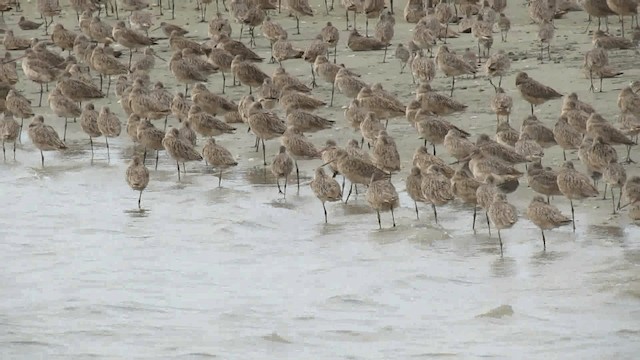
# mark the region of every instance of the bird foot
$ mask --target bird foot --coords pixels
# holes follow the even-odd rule
[[[633,164],[631,163],[635,164],[637,162],[631,159],[632,158],[628,158],[626,159],[621,163],[624,164]]]

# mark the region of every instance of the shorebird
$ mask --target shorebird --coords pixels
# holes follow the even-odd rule
[[[328,54],[329,43],[325,42],[323,38],[322,34],[318,34],[314,40],[309,43],[302,56],[305,61],[310,64],[311,68],[312,81],[311,84],[312,88],[317,86],[315,79],[314,65],[315,61],[318,56]]]
[[[551,61],[550,50],[550,44],[553,39],[555,27],[554,26],[550,19],[544,19],[542,23],[539,24],[538,35],[538,39],[540,42],[540,59],[541,63],[544,63],[543,51],[546,43],[546,46],[548,56],[548,60]]]
[[[566,162],[566,150],[574,150],[578,149],[582,141],[582,134],[572,126],[568,123],[568,119],[565,115],[561,115],[554,127],[553,132],[554,137],[559,146],[563,149],[563,158]]]
[[[282,133],[281,143],[287,149],[287,153],[294,159],[298,189],[300,184],[299,169],[297,162],[297,160],[309,160],[319,158],[321,158],[321,154],[312,142],[305,137],[298,129],[289,126],[283,134]]]
[[[175,77],[178,82],[185,84],[185,95],[188,95],[188,88],[189,84],[200,82],[207,82],[207,76],[201,72],[195,67],[189,64],[183,59],[183,55],[181,51],[176,51],[172,56],[169,63],[170,70]]]
[[[390,211],[392,216],[393,227],[396,227],[395,218],[393,210],[399,206],[399,196],[394,186],[388,177],[388,175],[374,172],[371,177],[366,195],[366,200],[373,209],[376,210],[379,227],[382,230],[380,215],[380,211]]]
[[[511,62],[507,54],[503,50],[499,50],[498,52],[488,58],[485,64],[485,71],[491,84],[497,92],[501,85],[502,78],[507,74],[510,68]],[[499,77],[498,87],[492,81],[492,77]]]
[[[461,200],[465,203],[473,206],[474,208],[472,227],[475,231],[475,225],[477,214],[477,190],[482,184],[482,183],[471,177],[467,170],[463,168],[456,171],[451,179],[451,190],[453,195]]]
[[[287,40],[287,36],[286,35],[280,35],[279,39],[275,41],[272,45],[272,57],[282,68],[282,62],[286,60],[291,59],[302,58],[304,51],[299,49],[294,49],[292,43]]]
[[[74,101],[63,95],[59,88],[54,88],[48,97],[49,105],[52,111],[59,117],[63,117],[65,121],[64,131],[63,136],[63,141],[66,141],[66,133],[68,121],[67,118],[74,118],[74,120],[81,115],[81,109]]]
[[[440,166],[435,164],[430,166],[422,176],[421,188],[423,196],[432,207],[434,214],[435,223],[438,224],[437,208],[435,207],[445,205],[454,199],[454,196],[451,190],[451,181],[445,176],[444,169]]]
[[[322,167],[316,168],[313,180],[310,182],[310,186],[316,197],[321,201],[323,208],[325,220],[325,223],[328,223],[327,212],[325,204],[327,201],[332,202],[340,201],[342,198],[341,188],[337,181],[325,173]]]
[[[129,69],[126,65],[121,63],[114,57],[106,53],[104,47],[98,46],[92,51],[90,60],[92,68],[100,73],[101,83],[100,89],[102,89],[102,77],[107,75],[108,79],[108,87],[106,92],[108,95],[111,81],[111,76],[116,75],[120,75],[128,73]]]
[[[337,52],[337,47],[339,40],[339,32],[337,28],[333,26],[331,22],[327,22],[326,26],[321,30],[320,35],[322,36],[322,40],[334,48],[334,52],[333,63],[336,64]]]
[[[620,17],[621,33],[622,37],[624,37],[624,16],[631,16],[631,22],[633,25],[633,17],[638,15],[638,0],[605,0],[609,8]]]
[[[605,181],[605,186],[604,193],[606,196],[607,185],[611,186],[610,187],[612,202],[612,209],[614,215],[616,213],[616,209],[620,209],[621,200],[622,196],[623,188],[627,180],[627,175],[626,171],[622,165],[614,159],[610,159],[609,164],[604,168],[603,177]],[[617,206],[617,208],[615,203],[614,188],[617,187],[620,189]]]
[[[570,224],[572,220],[560,212],[558,208],[552,205],[545,203],[543,196],[534,196],[527,209],[527,216],[531,222],[532,222],[541,230],[543,245],[543,250],[546,251],[546,240],[544,231],[553,229],[561,226]]]
[[[297,32],[296,34],[300,35],[300,23],[299,18],[302,16],[313,16],[313,10],[309,5],[308,0],[287,0],[287,4],[289,9],[295,14],[296,22],[296,28]]]
[[[286,131],[286,125],[276,114],[266,111],[264,111],[262,106],[258,101],[251,104],[248,113],[248,117],[247,121],[250,129],[256,136],[256,138],[262,142],[263,154],[263,162],[266,167],[266,158],[265,145],[264,141],[280,137]]]
[[[0,120],[0,138],[2,139],[3,155],[5,162],[6,160],[6,156],[5,143],[13,143],[13,156],[14,162],[16,159],[16,143],[20,135],[21,129],[21,125],[17,123],[17,122],[10,113],[5,112],[5,114],[2,120]]]
[[[388,47],[394,35],[395,18],[393,16],[390,12],[382,12],[380,15],[379,21],[376,25],[375,34],[375,38],[381,42],[385,44],[384,50],[383,63],[387,62],[386,61],[386,56]]]
[[[495,139],[497,143],[507,146],[514,147],[520,135],[519,131],[515,130],[508,122],[501,121],[503,122],[498,122]]]
[[[455,85],[455,77],[458,76],[468,74],[474,74],[478,71],[466,62],[450,52],[447,46],[441,45],[436,54],[436,62],[441,71],[448,77],[452,77],[452,82],[450,95],[452,98]]]
[[[15,36],[13,30],[8,30],[5,35],[3,42],[3,44],[6,50],[24,50],[31,47],[31,40]]]
[[[252,94],[252,88],[261,86],[264,80],[269,76],[266,74],[256,66],[253,64],[243,60],[242,55],[236,55],[233,60],[231,65],[231,69],[234,75],[234,77],[238,79],[240,83],[249,87],[249,93]]]
[[[178,181],[180,181],[180,168],[179,163],[182,162],[184,163],[188,161],[201,161],[202,157],[193,147],[191,144],[179,137],[179,132],[177,128],[171,128],[166,134],[162,142],[164,147],[167,152],[176,162],[178,173]],[[183,165],[183,172],[186,174],[186,169]]]
[[[8,93],[5,102],[6,109],[15,116],[19,117],[21,121],[18,138],[18,142],[22,131],[24,120],[33,117],[34,113],[31,107],[31,101],[11,88]]]
[[[40,115],[36,115],[30,123],[28,130],[28,135],[34,146],[40,150],[42,167],[44,167],[44,158],[43,151],[62,150],[68,148],[60,138],[54,128],[48,125],[44,124],[44,118]]]
[[[141,197],[144,190],[148,186],[149,180],[149,171],[141,160],[139,156],[134,155],[131,160],[129,166],[126,171],[126,180],[128,184],[132,190],[139,191],[138,208],[141,209]]]
[[[499,127],[501,123],[500,117],[503,116],[507,118],[503,123],[509,125],[511,110],[513,105],[513,101],[511,97],[505,93],[505,91],[499,86],[496,90],[496,95],[492,99],[490,104],[492,109],[496,114],[496,119]]]
[[[309,113],[302,110],[292,110],[287,116],[285,120],[287,126],[291,126],[296,128],[305,133],[311,133],[331,128],[335,122],[314,114]]]
[[[289,176],[293,170],[294,164],[293,160],[286,151],[286,147],[281,145],[279,148],[279,153],[275,156],[273,161],[271,165],[271,170],[272,174],[276,177],[276,181],[278,189],[278,192],[286,196],[286,189],[288,181]],[[284,193],[280,186],[279,179],[283,177],[285,178],[284,187]]]
[[[41,106],[44,89],[43,85],[56,80],[60,76],[61,72],[58,68],[52,66],[36,57],[36,53],[29,49],[24,52],[26,57],[22,62],[22,68],[23,72],[28,79],[39,84],[40,84],[40,98],[38,107]]]
[[[601,19],[604,17],[605,20],[606,30],[609,31],[608,26],[608,16],[617,15],[609,7],[606,0],[583,0],[579,3],[585,11],[589,14],[589,21],[587,27],[584,32],[587,33],[593,16],[598,19],[598,31],[601,27]]]
[[[178,36],[183,36],[189,33],[189,30],[187,30],[180,26],[174,24],[168,23],[164,21],[160,23],[158,27],[151,30],[151,31],[155,31],[156,30],[161,29],[165,36],[167,36],[167,37],[171,36],[172,32],[175,31]]]
[[[498,230],[498,236],[500,244],[501,257],[503,254],[503,243],[501,239],[501,235],[500,230],[509,229],[518,221],[518,213],[516,207],[506,201],[507,199],[505,194],[499,192],[494,195],[493,200],[488,210],[488,215],[495,228]]]
[[[206,137],[212,137],[224,134],[231,134],[235,132],[236,128],[203,111],[201,107],[195,104],[191,106],[188,115],[188,122],[193,125],[195,131]]]
[[[225,94],[226,80],[226,73],[231,72],[231,67],[233,59],[233,56],[224,50],[219,48],[215,48],[210,51],[208,57],[208,61],[217,67],[221,73],[223,78],[223,84],[222,93]],[[235,82],[235,76],[234,78],[234,84]]]
[[[573,162],[567,160],[558,174],[557,183],[561,193],[570,200],[571,207],[573,232],[575,232],[575,215],[573,203],[573,200],[580,200],[585,198],[598,196],[598,191],[596,187],[592,185],[590,179],[585,175],[575,170],[574,167]]]
[[[337,155],[336,163],[339,173],[343,175],[351,183],[349,191],[345,200],[345,205],[348,201],[355,184],[356,188],[358,184],[365,185],[369,185],[372,176],[381,177],[389,176],[370,162],[371,161],[358,156],[349,155],[348,147],[347,151],[341,152]]]
[[[524,100],[525,100],[531,104],[531,114],[534,114],[534,106],[540,105],[549,100],[550,100],[562,97],[562,95],[550,87],[546,86],[531,78],[524,72],[519,72],[516,77],[515,84]]]
[[[38,23],[27,19],[23,16],[21,16],[18,22],[18,26],[19,26],[21,30],[35,30],[39,28],[44,23]]]
[[[382,50],[388,45],[377,39],[361,36],[358,31],[354,29],[351,32],[348,39],[347,46],[353,51],[361,51]]]
[[[584,58],[583,66],[587,69],[589,73],[589,77],[591,84],[589,90],[595,93],[595,88],[593,84],[593,79],[594,73],[600,76],[600,85],[599,92],[602,92],[602,83],[603,75],[601,71],[604,67],[608,65],[608,57],[607,53],[605,49],[599,47],[595,47],[585,53]]]
[[[422,182],[422,176],[420,168],[416,166],[413,166],[410,172],[405,181],[407,193],[414,202],[416,217],[419,220],[418,202],[422,202],[426,203],[427,201],[422,192],[421,186]]]
[[[117,115],[116,115],[110,111],[109,107],[103,106],[100,111],[98,115],[97,122],[98,128],[101,133],[105,138],[106,146],[107,148],[108,160],[110,160],[110,150],[108,140],[109,137],[118,137],[121,132],[121,123]]]
[[[237,111],[238,105],[231,101],[210,91],[202,84],[196,84],[192,90],[192,100],[194,104],[199,106],[204,111],[212,115],[224,114],[228,112]]]
[[[221,185],[221,179],[223,170],[238,165],[230,151],[224,147],[216,143],[215,138],[208,138],[202,150],[203,156],[207,163],[219,169],[219,180],[218,187],[222,186]]]
[[[401,43],[399,43],[396,49],[394,54],[395,58],[399,60],[401,65],[400,72],[401,75],[409,62],[411,58],[411,52]]]
[[[400,156],[394,139],[384,130],[380,130],[374,142],[372,156],[373,164],[380,169],[390,174],[396,172],[400,172]]]
[[[467,105],[434,91],[429,84],[424,83],[419,86],[417,96],[417,100],[420,101],[423,111],[432,113],[438,115],[447,115],[467,110]]]
[[[80,126],[83,131],[89,136],[92,158],[92,160],[94,155],[93,142],[93,138],[96,138],[102,136],[102,133],[99,128],[97,121],[99,113],[95,109],[94,105],[91,103],[87,103],[84,107],[82,112],[80,116]]]
[[[296,91],[296,90],[290,87],[285,87],[282,91],[279,98],[279,103],[284,110],[287,114],[294,110],[298,110],[313,111],[327,104],[324,101],[317,99],[306,93]]]
[[[511,22],[509,18],[503,13],[501,12],[498,19],[497,23],[498,27],[500,30],[502,42],[506,42],[507,41],[508,31],[509,31],[511,26]]]

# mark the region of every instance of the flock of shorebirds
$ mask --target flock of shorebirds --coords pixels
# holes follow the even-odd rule
[[[315,15],[307,0],[287,0],[284,4],[261,0],[216,1],[217,12],[208,22],[208,39],[199,42],[188,36],[189,29],[165,20],[154,26],[159,16],[175,16],[174,1],[151,3],[141,0],[37,0],[42,23],[21,17],[16,25],[25,33],[43,28],[47,39],[16,35],[10,24],[3,41],[6,51],[0,71],[3,118],[0,127],[6,162],[5,143],[13,143],[13,160],[25,119],[31,119],[26,131],[33,146],[40,150],[42,167],[46,165],[43,151],[65,150],[67,124],[74,119],[89,138],[92,160],[94,153],[93,139],[104,136],[109,159],[109,139],[120,136],[123,125],[118,114],[105,105],[97,110],[92,101],[111,95],[111,77],[117,77],[113,90],[127,118],[125,131],[143,155],[133,155],[125,177],[131,188],[139,192],[138,208],[150,178],[146,156],[155,150],[155,169],[163,149],[176,164],[179,182],[187,162],[204,160],[217,171],[220,187],[223,172],[239,164],[229,150],[216,142],[216,137],[236,132],[236,123],[244,123],[255,137],[256,152],[262,144],[263,162],[267,166],[266,140],[280,139],[281,146],[269,166],[276,179],[278,191],[285,195],[288,182],[295,168],[298,190],[300,186],[298,160],[322,159],[309,186],[322,203],[325,223],[327,218],[326,202],[348,201],[356,185],[366,185],[366,201],[376,212],[380,228],[380,212],[390,211],[395,226],[394,209],[399,206],[399,195],[390,177],[402,169],[396,141],[387,129],[388,119],[404,117],[425,143],[416,149],[405,189],[414,202],[418,218],[418,203],[430,204],[437,222],[437,208],[458,199],[473,208],[474,230],[478,206],[485,211],[488,226],[497,229],[502,254],[501,230],[510,228],[518,221],[518,212],[506,197],[519,186],[519,179],[525,175],[529,186],[536,193],[525,214],[542,231],[543,244],[546,249],[545,230],[575,223],[573,201],[599,196],[598,180],[610,188],[614,212],[628,206],[631,218],[640,220],[640,176],[627,177],[624,163],[631,163],[630,154],[640,132],[640,81],[625,87],[618,96],[619,122],[613,125],[574,93],[564,95],[521,71],[515,76],[515,86],[532,111],[517,130],[509,124],[513,99],[502,89],[502,78],[510,74],[511,57],[502,50],[492,51],[495,33],[500,33],[501,42],[507,42],[511,23],[505,12],[507,0],[407,1],[403,20],[416,25],[408,38],[397,44],[393,56],[401,62],[400,74],[408,67],[417,88],[414,100],[399,99],[379,83],[370,84],[355,70],[336,63],[341,32],[330,21],[304,50],[295,48],[283,23],[290,21],[281,12],[295,18],[298,35],[301,18]],[[583,71],[595,92],[594,79],[601,79],[623,75],[608,62],[608,51],[637,51],[640,33],[637,23],[638,0],[581,0],[579,4],[571,1],[531,0],[527,5],[530,18],[539,27],[540,63],[550,57],[550,45],[556,33],[554,23],[568,11],[581,10],[598,19],[598,30],[593,33],[593,48],[584,55]],[[383,64],[394,36],[393,1],[387,6],[383,0],[342,0],[349,32],[346,46],[353,52],[380,51]],[[472,143],[471,134],[448,120],[447,116],[465,111],[467,106],[453,98],[457,78],[484,75],[496,91],[490,103],[497,120],[495,139],[480,133]],[[40,85],[39,108],[45,93],[52,113],[65,120],[63,136],[34,112],[35,100],[28,99],[17,89],[28,81]],[[304,135],[331,128],[336,121],[344,121],[361,134],[361,140],[351,139],[343,149],[331,138],[320,148]],[[545,149],[558,145],[565,150],[576,150],[587,172],[576,170],[571,160],[556,170],[542,165]],[[534,115],[534,106],[564,97],[556,124],[551,128]],[[160,81],[152,81],[157,58],[166,62],[176,82],[184,86],[184,92],[170,93]],[[601,30],[600,19],[610,17],[631,18],[631,34],[615,36]],[[335,93],[350,100],[342,119],[327,119],[313,113],[316,109],[333,105]],[[308,85],[285,70],[285,62],[301,59],[309,64],[313,81]],[[270,77],[257,65],[265,59],[254,51],[257,41],[269,41],[271,62],[280,64]],[[469,48],[457,55],[446,43],[469,32],[477,41],[477,52]],[[571,216],[566,216],[548,201],[550,196],[564,196],[571,202]],[[249,88],[237,103],[224,95],[229,82]],[[325,102],[312,94],[318,80],[331,84],[331,99]],[[435,91],[431,85],[438,73],[452,79],[448,94]],[[76,28],[68,29],[54,20],[63,13],[78,20]],[[0,12],[21,11],[17,0],[0,0]],[[193,3],[203,23],[210,0],[197,0]],[[173,53],[167,62],[153,50],[167,45]],[[204,85],[220,73],[221,88],[217,92]],[[435,154],[439,146],[454,160],[447,162]],[[626,145],[626,161],[619,158],[615,146]],[[326,1],[319,11],[332,12],[334,4]],[[179,127],[166,127],[169,117],[179,120]],[[357,31],[359,16],[364,17],[364,33]],[[240,34],[232,34],[232,21],[240,25]],[[377,21],[369,36],[369,18]],[[165,38],[149,36],[160,29]],[[257,39],[256,28],[261,29],[264,40]],[[284,110],[284,121],[278,113],[277,106]],[[197,148],[198,136],[205,146]],[[526,169],[524,173],[515,166],[521,164]],[[614,188],[619,190],[616,204]]]

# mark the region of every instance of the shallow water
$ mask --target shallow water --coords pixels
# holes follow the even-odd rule
[[[130,190],[124,180],[126,161],[135,150],[125,134],[111,142],[111,162],[100,138],[92,163],[88,143],[76,124],[69,124],[69,150],[63,153],[45,153],[45,168],[41,168],[39,155],[24,134],[17,161],[0,164],[0,193],[5,205],[0,208],[0,289],[0,359],[237,359],[290,358],[339,359],[526,358],[635,359],[640,349],[640,230],[623,215],[610,216],[610,202],[597,200],[576,203],[577,232],[568,227],[547,232],[547,251],[543,253],[539,230],[522,217],[513,229],[502,231],[505,248],[501,258],[496,234],[488,235],[483,213],[479,213],[475,232],[471,230],[472,210],[457,203],[438,209],[439,224],[434,223],[430,207],[421,206],[419,221],[403,184],[413,150],[421,143],[412,135],[400,144],[404,172],[393,179],[401,197],[401,208],[396,211],[397,228],[391,228],[390,213],[383,214],[383,230],[377,230],[376,218],[364,199],[364,190],[349,204],[328,204],[329,224],[322,223],[322,208],[307,185],[316,162],[300,162],[302,181],[300,192],[290,180],[286,200],[278,195],[272,175],[261,164],[263,157],[250,149],[253,142],[242,124],[236,135],[220,138],[239,157],[240,167],[224,173],[222,188],[217,188],[217,175],[202,164],[188,164],[188,173],[178,184],[174,164],[162,153],[158,171],[151,171],[151,183],[142,198],[142,212],[136,208],[137,193]],[[488,86],[479,80],[462,81],[459,96],[473,95],[468,101],[484,107],[455,119],[475,132],[493,130],[492,116],[476,90]],[[378,55],[362,55],[366,62],[358,68],[352,52],[343,57],[370,80],[383,81],[395,78],[393,74],[366,74],[377,66]],[[525,183],[509,199],[523,213],[532,195]],[[343,144],[348,139],[337,130],[311,136],[316,145],[333,135]],[[392,135],[399,137],[413,133],[402,120],[390,125]],[[408,98],[412,87],[407,73],[397,85],[397,93]],[[513,92],[517,120],[525,116],[529,108]],[[305,77],[309,65],[292,61],[290,71]],[[558,23],[562,27],[582,22],[584,13]],[[549,165],[561,163],[558,149],[549,152]],[[341,121],[340,108],[320,111]],[[569,203],[556,197],[552,202],[568,213]],[[542,107],[544,114],[556,114],[559,103]],[[397,37],[410,27],[398,17]],[[277,152],[277,142],[267,142],[268,155]],[[602,106],[613,119],[615,102]],[[509,10],[523,16],[523,8],[515,2]],[[585,80],[574,76],[571,80],[586,91]],[[619,89],[627,78],[604,84]],[[561,74],[564,64],[549,64],[550,69]],[[516,66],[538,68],[535,59]],[[60,129],[62,122],[52,117],[46,121]],[[526,51],[516,32],[509,37]],[[438,87],[447,88],[448,79],[438,78]],[[244,89],[236,88],[229,95],[237,99]],[[263,39],[258,38],[262,53],[268,52]],[[583,49],[587,40],[574,31]],[[602,95],[615,100],[617,90]],[[323,85],[318,93],[325,95],[331,90]],[[624,54],[617,54],[618,64],[624,64]]]

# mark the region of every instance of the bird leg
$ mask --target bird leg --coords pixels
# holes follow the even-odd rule
[[[388,44],[385,45],[385,46],[383,58],[383,63],[386,63],[386,56],[388,48]]]
[[[328,223],[327,214],[326,205],[325,207],[325,203],[323,200],[322,204],[324,212],[325,222],[325,224]],[[325,3],[326,5],[326,2]]]
[[[299,18],[296,14],[296,27],[297,33],[295,34],[300,35],[299,20]]]
[[[44,169],[44,157],[43,152],[44,151],[40,150],[41,156],[41,164]]]
[[[491,236],[491,232],[490,221],[488,216],[488,212],[485,212],[486,220],[487,223],[489,236]]]
[[[221,166],[220,170],[218,178],[219,176],[219,180],[218,187],[221,187],[221,184],[222,170],[223,172],[222,168]]]
[[[572,219],[572,223],[573,231],[574,233],[576,228],[575,225],[575,213],[573,205],[572,200],[570,200],[571,209]]]
[[[312,80],[311,84],[312,88],[318,87],[317,86],[315,75],[315,72],[313,68],[313,64],[312,62],[311,67]]]
[[[605,182],[605,188],[603,193],[604,193],[602,200],[606,200],[606,194],[608,185],[609,184]]]
[[[475,225],[477,213],[477,207],[474,203],[474,208],[473,219],[472,228],[475,232]]]
[[[392,217],[392,221],[393,227],[396,227],[395,218],[393,208],[390,209],[390,210]]]
[[[66,136],[68,121],[67,123],[67,118],[64,119],[65,122],[63,136],[63,141],[66,141]]]
[[[158,167],[159,157],[159,150],[156,150],[156,156],[155,169],[156,171]]]
[[[455,76],[452,76],[452,84],[451,88],[450,97],[454,96],[453,95],[455,84]]]
[[[377,214],[377,218],[379,226],[379,229],[382,229],[381,225],[381,221],[380,214],[379,210],[376,210]]]
[[[90,142],[91,152],[92,158],[93,160],[94,154],[93,144],[92,137],[90,137]]]
[[[108,138],[109,137],[105,136],[105,140],[108,154],[108,161],[110,161],[110,151],[108,142]]]
[[[279,181],[279,177],[276,177],[276,181],[278,189],[278,191],[280,194],[284,194],[283,193],[280,186]]]
[[[264,139],[262,139],[263,156],[263,165],[265,166],[267,165],[266,160],[266,153]]]
[[[345,200],[345,204],[347,204],[348,201],[353,189],[353,182],[352,184],[351,182],[349,191]]]
[[[331,108],[333,105],[334,96],[335,90],[335,82],[333,82],[332,85],[331,97],[330,106]]]
[[[432,203],[432,208],[434,212],[435,223],[437,224],[438,223],[437,214],[437,210],[435,205],[433,204]]]
[[[181,181],[180,168],[179,163],[180,162],[176,160],[177,167],[178,177],[179,182]]]
[[[503,255],[503,242],[502,244],[500,229],[498,229],[498,234],[500,246],[501,258]]]
[[[294,160],[294,162],[296,169],[297,184],[297,188],[299,192],[300,186],[299,169],[298,167],[297,160]]]
[[[610,189],[612,201],[612,207],[614,216],[616,213],[615,195],[614,194],[613,185]]]

